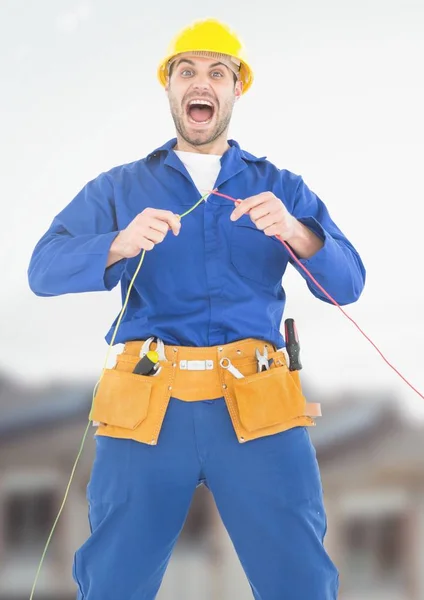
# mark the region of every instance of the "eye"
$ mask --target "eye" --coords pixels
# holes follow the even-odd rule
[[[190,76],[191,74],[192,76],[193,71],[189,69],[183,69],[185,70],[181,71],[181,76],[186,77]]]
[[[220,78],[218,77],[223,77],[223,73],[220,71],[214,71],[213,70],[212,75],[215,79],[216,77]]]

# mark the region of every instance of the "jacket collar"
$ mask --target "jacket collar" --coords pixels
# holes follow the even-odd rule
[[[220,187],[226,182],[247,168],[249,163],[257,163],[266,161],[266,157],[257,157],[241,149],[239,144],[233,139],[228,140],[229,148],[221,157],[221,169],[216,183],[216,187]],[[176,153],[173,150],[177,142],[177,138],[173,138],[147,155],[146,160],[149,161],[158,157],[162,164],[179,172],[189,181],[191,181],[188,172]]]

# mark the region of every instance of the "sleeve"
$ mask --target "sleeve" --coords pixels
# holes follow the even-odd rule
[[[301,177],[297,187],[294,200],[293,215],[314,233],[324,242],[323,246],[315,255],[308,259],[299,259],[300,263],[306,267],[316,280],[333,298],[340,305],[345,305],[356,302],[364,289],[366,274],[366,270],[359,254],[352,244],[333,221],[326,206],[320,198],[308,188]],[[290,257],[290,262],[306,281],[309,289],[315,297],[329,303],[330,301],[311,280],[303,269]]]
[[[127,261],[124,259],[106,268],[107,259],[110,247],[118,232],[114,202],[113,187],[106,173],[89,182],[77,195],[53,220],[49,228],[36,245],[31,256],[28,272],[29,288],[38,296],[55,296],[63,294],[111,290],[120,282]]]

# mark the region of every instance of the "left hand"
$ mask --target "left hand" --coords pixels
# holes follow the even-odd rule
[[[262,193],[249,197],[241,201],[230,216],[231,220],[235,221],[245,214],[249,214],[253,223],[268,236],[279,236],[286,241],[295,236],[298,226],[298,220],[288,212],[282,201],[271,192],[262,192]]]

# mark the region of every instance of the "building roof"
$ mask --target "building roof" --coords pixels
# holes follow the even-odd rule
[[[351,440],[357,440],[366,437],[376,430],[384,427],[389,423],[398,422],[402,420],[397,398],[389,393],[370,394],[341,394],[331,402],[321,403],[323,416],[317,420],[317,427],[310,429],[311,437],[315,447],[321,451],[336,447],[340,444],[346,445]]]
[[[29,429],[42,428],[54,424],[69,422],[70,419],[79,419],[86,415],[87,419],[91,405],[94,384],[67,382],[53,382],[47,385],[35,387],[23,386],[0,373],[0,440],[23,433]]]

